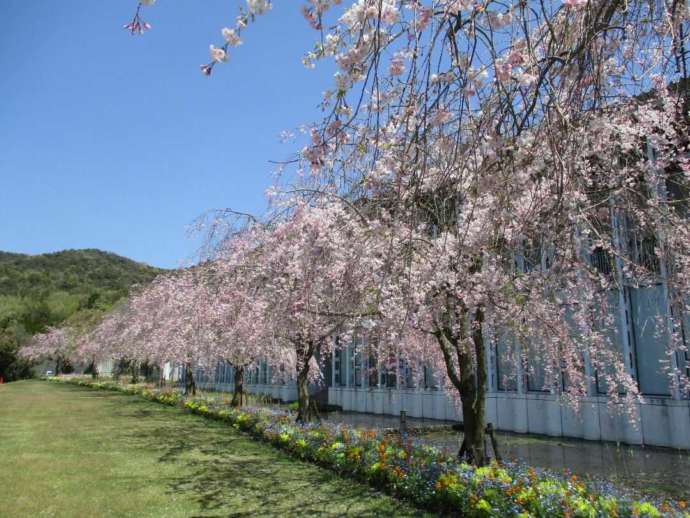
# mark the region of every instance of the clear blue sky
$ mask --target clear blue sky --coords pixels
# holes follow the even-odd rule
[[[273,11],[246,30],[243,45],[235,49],[228,64],[216,67],[212,78],[203,77],[197,66],[208,61],[208,44],[221,42],[220,28],[232,24],[241,0],[160,0],[143,15],[154,26],[145,36],[131,37],[122,27],[134,14],[136,0],[0,0],[0,66],[0,250],[34,254],[70,248],[100,248],[158,266],[174,267],[193,256],[198,243],[186,237],[186,227],[207,209],[227,207],[258,213],[265,207],[264,191],[269,184],[273,167],[268,160],[290,157],[298,144],[281,144],[278,133],[319,118],[317,107],[322,91],[330,85],[331,70],[305,70],[300,61],[317,36],[302,19],[297,1],[278,1]]]

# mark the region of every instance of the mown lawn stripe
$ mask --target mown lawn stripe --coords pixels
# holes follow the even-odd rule
[[[0,386],[0,516],[22,517],[27,516],[163,516],[167,517],[190,516],[421,516],[421,512],[363,485],[311,464],[297,461],[267,445],[254,441],[224,424],[196,416],[175,408],[114,392],[94,391],[75,386],[34,381],[23,381]]]

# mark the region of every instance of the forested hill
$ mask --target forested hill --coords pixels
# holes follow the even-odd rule
[[[89,294],[97,293],[112,299],[110,294],[120,296],[125,295],[132,284],[148,282],[163,270],[114,254],[94,249],[67,250],[54,253],[38,255],[30,255],[0,252],[0,296],[37,297],[60,291],[73,294]]]
[[[101,315],[127,295],[132,285],[148,283],[163,270],[110,253],[92,249],[68,250],[49,254],[33,255],[0,252],[0,375],[7,380],[23,376],[27,371],[24,365],[16,360],[16,350],[34,334],[42,331],[49,326],[69,325],[75,327],[87,327],[99,319]]]

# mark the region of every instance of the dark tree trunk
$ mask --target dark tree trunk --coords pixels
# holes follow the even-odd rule
[[[196,386],[193,375],[193,371],[190,364],[188,362],[185,366],[185,395],[189,395],[196,396]]]
[[[309,369],[309,363],[316,351],[316,346],[312,341],[307,344],[299,343],[297,347],[297,381],[298,409],[297,422],[306,423],[318,419],[318,414],[309,393],[308,381]]]
[[[142,364],[141,368],[144,378],[146,382],[150,382],[153,381],[154,377],[154,366],[152,365],[147,361]]]
[[[55,375],[56,376],[58,376],[60,374],[61,364],[61,359],[59,356],[56,360]]]
[[[462,445],[459,454],[460,457],[466,459],[469,463],[480,466],[485,465],[487,461],[485,450],[485,413],[484,402],[479,402],[483,397],[475,388],[463,387],[461,391],[464,436]]]
[[[139,382],[139,367],[138,362],[134,361],[132,361],[130,365],[131,375],[131,384],[135,384]]]
[[[484,317],[482,308],[477,309],[473,319],[471,333],[471,348],[463,338],[466,336],[464,322],[468,312],[464,308],[459,313],[459,318],[461,331],[459,336],[448,327],[442,328],[437,331],[436,336],[443,354],[449,378],[460,394],[463,417],[463,426],[464,432],[463,441],[459,451],[458,456],[470,463],[479,466],[487,464],[488,460],[485,449],[485,438],[486,420],[485,403],[487,383],[486,368],[486,359],[483,336],[483,327]],[[455,368],[456,360],[459,370],[459,374]]]
[[[303,423],[311,421],[315,416],[313,415],[311,401],[308,384],[308,374],[309,368],[307,364],[305,367],[298,372],[297,378],[298,410],[297,421]]]
[[[244,386],[244,366],[234,367],[234,390],[232,399],[231,406],[235,407],[239,407],[243,405],[244,393],[243,384]]]
[[[474,358],[470,354],[461,355],[460,363],[461,379],[460,392],[462,404],[463,415],[465,455],[468,462],[481,466],[488,462],[485,449],[485,433],[486,425],[485,404],[487,379],[486,378],[486,362],[483,335],[483,310],[478,308],[473,319],[472,332],[472,343],[474,347]]]

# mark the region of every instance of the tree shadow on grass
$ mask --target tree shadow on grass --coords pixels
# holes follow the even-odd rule
[[[145,414],[146,424],[126,435],[137,447],[155,451],[159,454],[159,463],[176,463],[178,475],[168,480],[170,494],[188,495],[198,504],[202,516],[229,516],[238,518],[253,516],[279,517],[290,516],[355,516],[359,517],[418,516],[424,514],[408,507],[357,482],[345,479],[322,468],[293,459],[269,446],[252,440],[224,424],[193,416],[158,412],[131,404],[119,409],[133,418],[143,417],[142,410],[149,411]]]

